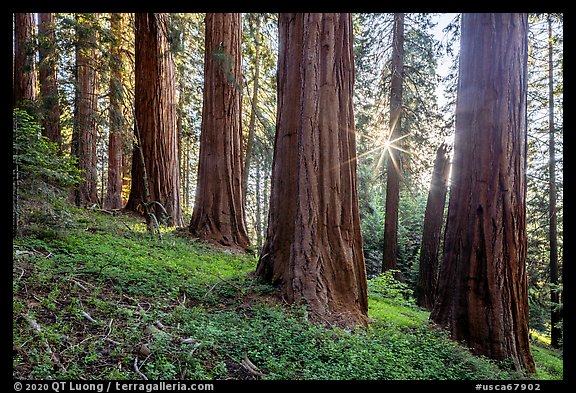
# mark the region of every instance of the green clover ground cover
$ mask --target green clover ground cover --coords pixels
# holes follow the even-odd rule
[[[410,380],[519,379],[524,377],[486,358],[474,356],[463,347],[449,340],[445,332],[428,324],[428,313],[415,306],[409,295],[409,289],[388,274],[369,281],[369,327],[350,331],[310,322],[305,307],[280,304],[272,296],[274,289],[250,275],[256,265],[256,257],[219,250],[195,242],[183,235],[183,231],[165,230],[161,239],[150,236],[140,218],[126,215],[114,216],[95,211],[75,210],[66,227],[44,228],[38,225],[13,241],[13,373],[15,378],[30,379],[157,379],[299,379],[337,380],[352,379]],[[532,348],[538,368],[535,379],[562,379],[562,358],[543,343],[536,343]]]

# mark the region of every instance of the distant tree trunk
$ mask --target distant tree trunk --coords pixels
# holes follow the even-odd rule
[[[430,318],[440,325],[448,328],[453,339],[464,342],[475,353],[499,360],[508,360],[518,369],[535,372],[535,364],[530,352],[528,324],[528,303],[526,261],[527,244],[526,231],[526,185],[525,172],[527,143],[526,120],[527,86],[527,14],[477,14],[462,15],[460,64],[456,116],[456,127],[452,181],[444,248],[444,257],[439,278],[436,304]]]
[[[131,188],[131,174],[132,168],[133,150],[133,144],[125,139],[123,142],[122,167],[122,202],[125,207],[128,200],[129,193],[128,192]]]
[[[255,63],[253,85],[253,94],[252,99],[249,126],[249,130],[245,158],[242,184],[243,194],[243,199],[244,210],[246,207],[246,198],[248,187],[248,183],[249,173],[255,135],[256,110],[258,106],[258,100],[260,68],[260,21],[259,17],[255,17],[254,37],[255,53],[254,59]]]
[[[264,186],[262,184],[261,168],[261,164],[259,161],[256,165],[256,208],[255,217],[256,239],[257,249],[261,250],[263,242],[262,235],[262,200],[261,191]]]
[[[557,212],[556,205],[557,193],[556,189],[555,148],[555,132],[554,109],[554,84],[553,47],[552,26],[551,17],[548,15],[548,54],[549,120],[549,224],[550,258],[550,283],[554,286],[551,290],[551,301],[552,305],[551,316],[551,345],[555,348],[559,348],[562,337],[562,330],[559,325],[562,317],[558,306],[560,302],[559,295],[555,286],[559,285],[558,251],[557,242]]]
[[[122,109],[123,93],[123,56],[124,22],[123,15],[119,13],[112,13],[110,17],[111,29],[114,39],[111,46],[109,95],[110,93],[109,122],[110,126],[108,150],[108,168],[107,189],[106,196],[104,200],[104,208],[109,209],[122,209],[122,159],[123,145],[122,132],[124,128],[124,121]]]
[[[77,14],[76,49],[76,81],[74,126],[72,138],[72,155],[78,157],[79,168],[82,172],[83,181],[74,192],[74,201],[77,206],[86,206],[98,203],[97,190],[97,97],[98,75],[96,69],[96,33],[93,25],[98,18],[98,14]]]
[[[135,20],[135,128],[139,145],[134,147],[132,166],[132,186],[126,209],[136,211],[142,203],[159,202],[169,215],[167,224],[173,226],[183,226],[180,202],[180,183],[177,144],[174,63],[166,31],[167,14],[159,13],[135,13]],[[154,203],[153,211],[159,220],[164,214],[160,207]],[[148,187],[150,200],[146,201],[146,184]],[[142,155],[144,159],[145,172],[142,161]],[[145,185],[144,172],[147,179]]]
[[[229,247],[244,249],[249,243],[244,216],[242,186],[242,169],[241,88],[241,15],[237,13],[207,13],[205,20],[205,56],[204,71],[205,77],[199,161],[195,203],[190,226],[191,233],[202,240],[220,244]]]
[[[278,110],[267,237],[255,273],[279,288],[282,298],[291,303],[304,303],[310,307],[312,314],[341,325],[354,325],[367,322],[367,286],[359,219],[356,177],[356,153],[352,97],[354,75],[352,25],[350,14],[305,13],[301,14],[279,14]]]
[[[13,99],[13,107],[26,106],[28,101],[34,101],[36,98],[36,80],[35,67],[34,30],[35,22],[33,13],[14,13],[14,58]]]
[[[180,174],[181,188],[181,204],[182,208],[186,208],[188,205],[187,190],[187,180],[188,176],[187,163],[187,143],[184,139],[183,122],[183,111],[182,98],[184,93],[182,80],[180,79],[178,86],[178,106],[176,112],[177,145],[178,155],[178,162]],[[182,72],[179,69],[178,72]]]
[[[446,196],[449,177],[450,165],[447,144],[442,144],[437,150],[425,214],[420,255],[419,275],[415,293],[417,301],[417,304],[429,310],[433,309],[437,284],[438,264],[438,253],[442,228]]]
[[[389,158],[387,164],[387,175],[384,232],[383,260],[382,269],[383,272],[397,268],[397,253],[398,219],[401,166],[399,150],[391,146],[388,148]],[[392,69],[390,97],[390,121],[389,126],[391,134],[388,141],[395,141],[401,136],[402,105],[403,87],[404,29],[404,13],[396,13],[394,16],[394,26],[392,62]],[[397,145],[401,142],[393,142]]]
[[[38,13],[39,23],[38,27],[39,37],[39,74],[40,94],[42,101],[42,116],[43,134],[51,141],[58,144],[61,148],[62,140],[60,118],[60,109],[58,93],[56,59],[56,40],[53,13]]]

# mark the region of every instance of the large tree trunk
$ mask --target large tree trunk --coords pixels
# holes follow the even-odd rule
[[[242,170],[241,87],[241,15],[237,13],[207,13],[205,20],[205,56],[204,71],[205,75],[201,138],[195,203],[190,226],[191,233],[200,239],[230,247],[243,249],[248,246],[249,241],[245,224],[242,189]]]
[[[527,245],[526,232],[526,186],[525,175],[526,153],[527,47],[527,14],[466,14],[462,15],[460,65],[456,114],[456,130],[449,209],[444,248],[444,257],[439,278],[437,301],[430,317],[433,321],[448,328],[453,339],[464,342],[476,353],[500,360],[509,360],[516,368],[534,372],[535,368],[529,345],[526,258]]]
[[[137,210],[141,203],[159,202],[165,209],[169,216],[167,224],[173,226],[183,226],[180,202],[180,184],[177,143],[174,62],[169,46],[166,23],[167,14],[157,13],[136,13],[135,18],[135,130],[139,145],[134,147],[132,166],[132,187],[126,209]],[[152,209],[158,219],[164,215],[162,209],[154,203]],[[150,200],[147,202],[146,186],[147,184]],[[143,155],[145,170],[142,161]],[[146,173],[146,185],[144,179]]]
[[[38,27],[39,39],[39,74],[40,94],[42,101],[42,116],[43,134],[51,141],[57,143],[60,147],[62,142],[60,119],[60,110],[57,81],[56,56],[56,42],[54,20],[53,13],[38,13],[39,23]]]
[[[421,248],[418,281],[415,292],[417,304],[431,311],[433,309],[437,284],[438,264],[438,253],[442,228],[447,189],[449,178],[450,164],[447,144],[442,144],[437,150],[427,203],[424,220]]]
[[[72,155],[78,156],[78,166],[82,173],[83,180],[75,191],[74,196],[74,201],[77,206],[86,206],[98,203],[97,190],[97,98],[98,75],[96,69],[96,34],[94,26],[98,18],[98,14],[78,14],[76,18],[78,23],[76,34],[76,81],[74,127],[72,138]]]
[[[559,348],[562,337],[562,330],[559,325],[561,318],[561,313],[558,308],[560,301],[558,292],[556,287],[559,283],[558,253],[557,238],[557,212],[556,205],[557,193],[556,189],[555,146],[554,96],[554,86],[553,47],[552,26],[551,17],[548,15],[548,76],[549,132],[549,231],[550,253],[550,282],[553,286],[551,290],[551,301],[552,305],[551,316],[551,345],[555,348]]]
[[[390,132],[389,141],[394,143],[388,146],[389,158],[387,164],[387,175],[384,232],[383,257],[382,271],[392,270],[397,268],[397,253],[398,219],[401,166],[400,159],[400,151],[394,147],[400,144],[402,112],[404,39],[404,13],[396,13],[394,16],[394,26],[392,62],[392,70],[390,96],[390,119],[389,126]]]
[[[111,209],[121,209],[123,204],[122,197],[122,161],[123,143],[122,134],[124,127],[124,121],[122,109],[123,93],[123,58],[124,22],[123,15],[119,13],[111,13],[111,28],[114,39],[111,46],[109,94],[110,94],[109,121],[110,127],[108,149],[108,166],[107,189],[106,196],[104,200],[104,208]]]
[[[34,101],[36,98],[36,76],[35,72],[34,27],[35,25],[33,13],[14,13],[14,59],[13,100],[13,107],[27,105],[27,101]]]
[[[267,236],[255,273],[279,288],[281,296],[290,303],[303,303],[308,305],[312,313],[339,324],[348,326],[367,322],[367,287],[359,220],[356,177],[356,154],[352,97],[354,77],[352,26],[350,14],[291,13],[279,15],[278,117],[275,142],[269,216]]]

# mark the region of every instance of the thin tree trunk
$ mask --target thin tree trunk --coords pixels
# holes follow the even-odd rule
[[[246,209],[246,197],[248,189],[248,182],[250,166],[252,155],[255,133],[256,111],[258,104],[259,81],[260,71],[260,20],[258,16],[254,18],[256,24],[254,34],[255,56],[254,60],[255,62],[253,86],[253,95],[252,97],[248,137],[246,151],[244,166],[242,185],[244,202],[243,200],[244,210]]]
[[[206,31],[205,38],[205,77],[201,140],[195,203],[190,226],[191,233],[200,239],[229,247],[244,249],[249,243],[244,217],[242,183],[242,170],[241,87],[241,15],[237,13],[207,13],[205,20]]]
[[[27,105],[36,99],[36,90],[37,86],[35,70],[34,31],[35,22],[33,13],[14,13],[14,70],[13,89],[13,107]]]
[[[262,237],[262,215],[261,210],[262,212],[262,206],[261,208],[262,203],[261,198],[262,200],[261,192],[262,188],[261,169],[261,162],[257,162],[256,165],[256,223],[255,228],[256,226],[257,249],[261,251],[263,241]]]
[[[282,298],[291,303],[304,303],[310,307],[312,314],[337,324],[349,326],[367,322],[367,287],[358,209],[356,175],[356,154],[353,107],[352,103],[354,74],[351,14],[306,13],[302,14],[279,14],[278,116],[274,153],[270,207],[267,236],[255,273],[279,288]]]
[[[76,18],[78,23],[76,34],[76,87],[74,125],[72,140],[72,154],[78,157],[79,168],[82,172],[83,180],[75,191],[74,199],[76,206],[88,206],[98,203],[97,188],[97,104],[97,98],[98,75],[96,69],[96,33],[94,29],[94,25],[98,19],[98,14],[78,14]]]
[[[109,89],[110,97],[109,120],[110,128],[108,150],[108,167],[107,190],[106,196],[104,200],[104,208],[109,209],[122,209],[122,156],[123,148],[122,131],[124,127],[124,120],[122,111],[123,89],[123,48],[124,22],[123,15],[118,13],[111,13],[111,29],[114,36],[114,41],[111,47],[110,72],[110,85]]]
[[[178,89],[179,95],[178,106],[176,113],[177,118],[176,121],[178,153],[178,165],[180,173],[180,177],[182,186],[181,193],[181,200],[183,209],[187,207],[186,186],[186,181],[188,174],[186,163],[187,162],[186,155],[187,155],[185,145],[188,143],[184,140],[183,129],[183,110],[182,106],[183,86],[182,80],[180,80],[178,84]]]
[[[142,203],[159,202],[168,214],[167,224],[171,226],[183,226],[180,202],[180,180],[178,160],[175,93],[174,62],[169,46],[166,23],[167,14],[157,13],[135,13],[135,66],[135,130],[139,139],[138,144],[133,153],[132,170],[132,186],[126,209],[137,211]],[[164,211],[154,203],[154,213],[159,220],[164,215]],[[149,192],[149,200],[145,193]]]
[[[126,143],[130,143],[125,140],[123,142],[122,167],[122,202],[123,206],[126,206],[128,200],[126,192],[128,190],[130,190],[131,184],[131,178],[133,153],[131,152],[131,148],[126,149]]]
[[[42,116],[43,134],[51,141],[58,144],[61,149],[62,140],[60,120],[60,108],[58,94],[56,59],[56,42],[54,20],[53,13],[38,13],[39,23],[38,27],[39,37],[39,73],[40,95],[42,99]]]
[[[419,273],[418,281],[415,292],[417,304],[431,311],[434,305],[437,282],[438,266],[438,253],[444,215],[444,211],[447,189],[449,178],[450,165],[447,144],[442,144],[438,149],[436,155],[431,183],[425,213],[420,256]]]
[[[508,360],[515,368],[535,372],[535,364],[530,352],[528,324],[528,300],[526,264],[527,241],[526,234],[526,186],[525,171],[527,142],[526,121],[527,86],[527,14],[462,14],[460,63],[456,115],[456,128],[449,209],[444,246],[444,256],[438,283],[437,300],[430,318],[440,325],[448,328],[453,339],[464,342],[475,353],[499,360]]]
[[[557,242],[557,216],[556,201],[557,197],[556,184],[555,153],[555,132],[554,109],[554,84],[553,47],[552,26],[551,17],[548,15],[548,72],[549,136],[549,231],[550,253],[550,282],[553,286],[551,290],[551,345],[555,348],[559,348],[562,337],[562,330],[559,325],[561,318],[561,313],[558,307],[559,303],[559,295],[556,287],[559,283],[558,251]]]
[[[397,253],[398,219],[401,167],[399,150],[393,147],[388,147],[389,158],[387,164],[387,175],[384,232],[383,259],[382,270],[383,272],[397,268]],[[388,140],[397,145],[400,143],[398,139],[401,135],[403,80],[404,36],[404,13],[396,13],[394,16],[394,33],[393,37],[392,70],[390,97],[390,121],[389,126],[391,134]]]

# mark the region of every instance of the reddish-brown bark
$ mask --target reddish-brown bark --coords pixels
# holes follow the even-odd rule
[[[207,13],[205,19],[205,32],[204,95],[197,184],[194,208],[189,231],[199,239],[231,247],[245,249],[249,243],[244,217],[242,186],[242,170],[241,87],[241,16],[237,13]]]
[[[35,25],[33,13],[14,13],[14,61],[13,98],[13,107],[20,106],[28,101],[34,101],[36,98],[36,83],[34,52],[34,27]]]
[[[534,372],[535,366],[530,351],[528,332],[528,305],[526,259],[526,189],[525,174],[526,152],[527,48],[527,14],[464,14],[462,18],[460,63],[456,117],[456,129],[449,209],[444,248],[444,256],[438,283],[437,302],[430,316],[433,321],[448,328],[453,339],[464,342],[476,353],[500,360],[509,360],[516,368]]]
[[[449,178],[450,165],[447,144],[442,144],[437,150],[429,193],[425,212],[420,257],[418,282],[416,287],[415,294],[417,300],[417,304],[430,310],[433,308],[437,284],[438,264],[438,253],[444,215],[444,211],[447,189]]]
[[[52,13],[39,13],[38,36],[39,44],[38,48],[39,56],[39,74],[40,94],[42,101],[42,122],[43,128],[42,133],[51,141],[56,143],[60,146],[62,142],[60,119],[60,108],[58,94],[56,59],[56,41],[54,23],[54,17]]]
[[[98,14],[77,14],[78,24],[76,50],[76,81],[74,127],[72,138],[72,154],[78,157],[78,165],[82,173],[83,180],[74,193],[74,201],[77,206],[86,206],[98,203],[97,190],[97,97],[98,75],[96,69],[96,33],[93,27],[94,21],[98,19]]]
[[[132,185],[126,210],[138,210],[141,203],[156,201],[163,205],[169,216],[168,225],[179,226],[183,225],[180,203],[180,181],[177,144],[174,62],[169,46],[166,23],[167,14],[157,13],[135,13],[135,20],[135,131],[144,157],[150,201],[146,201],[146,188],[144,182],[144,172],[139,148],[135,145],[132,163]],[[163,215],[162,209],[154,204],[154,213],[159,220]]]
[[[398,219],[401,168],[400,157],[400,151],[393,147],[389,147],[388,152],[386,194],[383,249],[383,258],[382,271],[392,270],[397,268],[397,253]],[[389,124],[390,132],[389,140],[393,142],[398,147],[401,143],[398,139],[401,134],[403,83],[404,34],[404,13],[396,13],[394,16],[394,25],[392,61],[392,70],[390,94],[390,120]]]
[[[324,319],[347,326],[367,322],[367,287],[358,212],[354,120],[352,100],[354,76],[351,15],[346,13],[340,14],[307,13],[303,14],[279,14],[278,118],[275,142],[269,216],[267,236],[255,273],[279,288],[281,296],[290,303],[303,303]]]
[[[121,209],[123,204],[122,197],[122,150],[123,143],[122,134],[124,122],[122,111],[122,87],[123,81],[122,64],[123,48],[122,44],[123,40],[124,24],[123,14],[115,13],[111,13],[111,30],[114,36],[114,40],[111,46],[109,96],[110,94],[109,121],[108,166],[107,189],[106,195],[104,201],[104,208],[109,209]]]

